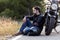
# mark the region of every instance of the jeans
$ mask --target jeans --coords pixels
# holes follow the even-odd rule
[[[23,23],[21,28],[19,32],[25,33],[26,34],[32,30],[33,32],[37,32],[38,31],[38,27],[34,26],[33,25],[28,18],[25,23]]]

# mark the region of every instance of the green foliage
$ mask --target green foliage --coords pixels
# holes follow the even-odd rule
[[[0,13],[0,16],[12,17],[14,12],[13,11],[9,9],[5,9],[4,11]]]
[[[44,3],[43,0],[0,0],[0,16],[12,17],[12,18],[16,17],[16,19],[18,19],[22,18],[22,16],[31,14],[32,12],[32,7],[38,5],[36,6],[40,6],[43,13],[44,7],[42,4]]]

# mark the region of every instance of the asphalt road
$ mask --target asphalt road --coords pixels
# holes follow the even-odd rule
[[[52,35],[46,36],[45,34],[45,30],[44,32],[45,28],[43,30],[40,36],[27,36],[21,35],[13,37],[7,40],[60,40],[60,28],[60,24],[59,24],[56,29],[57,29],[57,30],[59,33],[56,33],[54,30],[53,28],[53,30],[51,34]]]

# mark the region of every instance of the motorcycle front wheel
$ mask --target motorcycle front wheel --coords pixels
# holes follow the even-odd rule
[[[53,18],[49,18],[51,19],[47,19],[47,25],[46,23],[45,33],[47,36],[51,34],[53,28],[55,23],[55,19]]]

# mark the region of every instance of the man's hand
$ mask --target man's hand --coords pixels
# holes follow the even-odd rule
[[[34,25],[38,25],[35,21]]]
[[[23,19],[23,22],[26,22],[26,15]]]

